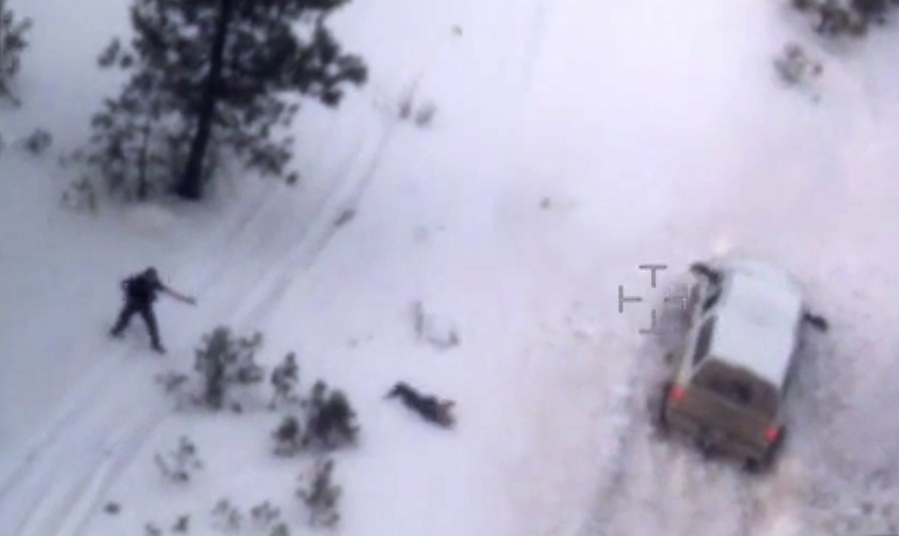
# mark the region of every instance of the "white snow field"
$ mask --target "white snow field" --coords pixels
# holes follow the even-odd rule
[[[102,207],[97,217],[61,210],[58,194],[73,177],[53,160],[85,140],[90,113],[115,89],[115,77],[95,70],[97,55],[113,35],[127,35],[127,1],[13,0],[11,7],[36,23],[17,89],[26,104],[18,110],[0,104],[0,131],[7,141],[44,126],[56,137],[49,155],[35,159],[8,147],[0,162],[0,536],[119,536],[142,533],[149,522],[168,530],[180,514],[191,514],[190,535],[217,535],[208,513],[223,496],[245,509],[268,499],[281,509],[294,534],[312,534],[294,490],[308,460],[275,458],[270,437],[281,415],[262,409],[216,415],[177,412],[152,379],[159,372],[190,369],[200,337],[219,324],[266,335],[260,359],[269,367],[296,350],[305,388],[317,377],[348,392],[363,430],[358,448],[336,454],[336,478],[342,489],[340,534],[359,536],[549,536],[640,535],[781,536],[899,532],[895,487],[899,482],[899,415],[893,406],[899,392],[899,274],[895,241],[899,230],[899,30],[895,24],[852,44],[823,43],[779,1],[559,0],[356,0],[332,20],[345,47],[365,55],[372,80],[334,112],[309,104],[297,118],[297,163],[304,180],[294,190],[250,177],[227,177],[210,202],[196,206],[173,203],[126,208]],[[653,439],[645,408],[661,369],[661,348],[638,331],[649,324],[650,310],[690,262],[727,247],[763,256],[795,272],[833,327],[803,358],[787,448],[777,474],[750,480],[729,464],[704,462],[689,449]],[[199,298],[196,309],[162,300],[158,308],[167,357],[152,355],[139,323],[122,342],[105,337],[119,305],[119,280],[152,264],[169,284]],[[797,40],[824,63],[817,103],[777,81],[771,61],[788,40]],[[432,427],[382,395],[398,380],[456,401],[458,426],[453,432]],[[193,439],[207,467],[182,487],[164,481],[152,459],[186,433]],[[436,320],[436,329],[456,328],[461,344],[442,351],[416,340],[410,307],[417,300]],[[395,119],[395,108],[407,92],[438,110],[426,129]],[[619,314],[618,287],[646,299]],[[667,264],[655,289],[639,264]],[[110,501],[122,505],[118,515],[103,511]]]

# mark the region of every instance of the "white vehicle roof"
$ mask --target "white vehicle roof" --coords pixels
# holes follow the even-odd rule
[[[717,359],[747,369],[780,388],[784,382],[795,346],[798,325],[804,312],[804,302],[800,288],[788,275],[768,264],[756,260],[743,258],[720,264],[724,271],[723,294],[715,312],[718,318],[710,352]]]

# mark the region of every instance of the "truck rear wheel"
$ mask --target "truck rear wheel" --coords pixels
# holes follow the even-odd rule
[[[783,428],[775,441],[768,447],[763,455],[760,459],[747,459],[744,467],[747,472],[754,474],[763,474],[771,472],[776,462],[780,455],[787,430]]]
[[[671,382],[664,382],[660,391],[659,398],[651,404],[651,409],[654,428],[660,436],[664,437],[668,435],[669,429],[666,413],[667,402],[671,388]]]

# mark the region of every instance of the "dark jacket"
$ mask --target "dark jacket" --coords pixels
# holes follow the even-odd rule
[[[158,297],[158,293],[164,290],[164,286],[154,274],[142,273],[128,278],[122,282],[122,287],[125,292],[126,300],[130,303],[140,306],[150,306]]]

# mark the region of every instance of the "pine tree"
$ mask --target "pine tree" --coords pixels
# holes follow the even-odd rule
[[[28,17],[18,22],[13,12],[6,7],[6,0],[0,0],[0,95],[9,99],[17,106],[20,104],[19,100],[13,95],[9,87],[10,80],[18,73],[21,65],[20,53],[29,46],[25,36],[32,26],[32,21]]]
[[[111,55],[128,61],[107,61],[132,72],[134,79],[153,80],[152,84],[132,82],[125,91],[146,96],[156,111],[138,110],[134,139],[145,140],[153,136],[147,133],[148,125],[168,130],[159,136],[166,141],[175,138],[182,153],[166,156],[178,171],[165,179],[178,195],[188,200],[200,200],[212,175],[210,169],[224,152],[263,175],[285,176],[290,183],[297,175],[285,172],[292,155],[292,138],[276,133],[290,125],[299,107],[299,96],[311,97],[332,108],[341,102],[346,84],[363,85],[367,78],[367,68],[359,57],[345,53],[325,25],[327,16],[350,0],[135,0],[130,14],[135,37],[127,48]]]
[[[344,392],[338,389],[331,390],[324,381],[319,380],[312,386],[310,398],[306,402],[306,422],[304,440],[304,446],[326,451],[331,451],[350,446],[356,444],[360,430],[356,420],[356,414]]]

